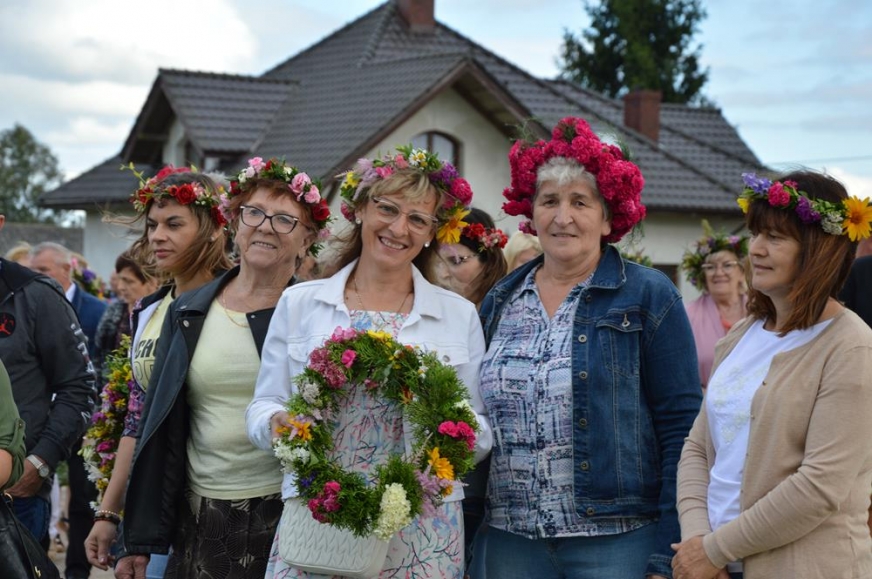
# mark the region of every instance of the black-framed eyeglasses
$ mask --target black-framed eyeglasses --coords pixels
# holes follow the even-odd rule
[[[388,224],[394,222],[402,214],[406,216],[406,220],[410,230],[419,234],[429,234],[438,223],[438,219],[434,216],[421,212],[415,211],[405,212],[401,210],[399,206],[388,200],[378,197],[372,197],[371,200],[375,206],[375,213],[381,222]]]
[[[293,232],[300,220],[299,218],[285,214],[280,214],[269,215],[260,209],[252,206],[241,205],[240,220],[246,225],[253,228],[259,227],[266,219],[270,219],[270,224],[274,232],[278,234],[289,234]]]
[[[709,273],[713,273],[719,268],[725,273],[729,274],[737,267],[741,266],[738,261],[733,260],[720,263],[705,263],[701,265],[701,269],[705,272]]]

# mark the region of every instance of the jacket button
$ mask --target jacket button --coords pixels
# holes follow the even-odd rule
[[[588,375],[589,374],[585,371],[580,371],[578,375],[580,379],[585,380],[587,379]]]
[[[579,334],[578,341],[581,343],[586,343],[587,339],[587,337],[585,334],[581,334],[580,336]]]
[[[189,327],[189,325],[190,325],[188,320],[184,320],[182,323],[185,328]]]
[[[589,516],[593,516],[595,513],[595,509],[592,507],[588,507],[586,510],[586,514]]]
[[[588,461],[582,461],[580,464],[580,466],[581,470],[585,471],[589,470],[589,465]]]
[[[588,422],[586,418],[580,418],[578,422],[580,427],[582,428],[586,428],[588,426]]]
[[[589,302],[588,303],[592,300],[592,296],[590,294],[586,294],[588,295],[585,295],[585,302]]]
[[[450,356],[446,355],[443,355],[442,360],[445,363],[449,363],[450,361]]]

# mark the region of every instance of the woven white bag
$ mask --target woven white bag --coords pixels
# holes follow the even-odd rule
[[[373,536],[366,538],[358,538],[349,531],[339,529],[329,524],[323,524],[314,519],[308,507],[298,498],[289,498],[285,503],[279,526],[279,556],[288,564],[298,569],[311,573],[329,575],[338,575],[355,579],[371,579],[378,576],[386,558],[388,543]]]

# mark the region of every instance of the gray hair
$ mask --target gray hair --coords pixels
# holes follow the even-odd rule
[[[70,250],[61,244],[53,242],[41,242],[33,247],[30,251],[31,257],[35,257],[46,251],[51,251],[57,254],[64,263],[72,263],[72,254]]]
[[[536,194],[533,198],[534,202],[542,185],[547,182],[555,183],[560,187],[578,181],[588,184],[600,200],[603,207],[604,216],[607,221],[611,218],[611,210],[599,190],[595,175],[586,170],[584,166],[574,159],[558,156],[550,159],[537,169]]]

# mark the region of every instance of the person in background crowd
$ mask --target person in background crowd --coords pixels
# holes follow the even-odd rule
[[[362,159],[346,176],[340,191],[343,198],[343,214],[354,222],[337,263],[341,268],[334,276],[288,288],[279,301],[267,336],[253,401],[246,414],[249,437],[257,447],[269,450],[280,426],[290,424],[284,403],[297,389],[291,380],[305,368],[311,351],[322,345],[337,327],[388,332],[403,344],[424,347],[452,366],[469,391],[481,426],[475,442],[476,458],[480,461],[490,448],[492,437],[478,394],[478,368],[483,349],[481,330],[473,305],[457,295],[430,284],[413,262],[425,264],[437,234],[444,243],[459,238],[458,217],[473,198],[470,188],[451,165],[422,150],[402,148],[397,155],[377,161]],[[391,538],[381,577],[439,577],[460,579],[464,565],[461,485],[457,485],[439,509],[440,517],[429,519],[417,518]],[[336,416],[338,437],[335,451],[342,466],[365,473],[386,460],[390,453],[404,453],[403,414],[396,404],[368,395],[364,388],[354,388],[342,400]],[[316,578],[290,566],[278,556],[279,529],[266,578]],[[287,474],[283,499],[291,498],[294,488]]]
[[[5,258],[9,261],[17,263],[26,267],[30,267],[30,255],[32,247],[29,243],[22,241],[17,244],[8,250],[5,255]]]
[[[481,209],[473,208],[463,221],[468,224],[463,228],[457,244],[438,244],[435,273],[437,284],[461,295],[479,307],[484,297],[494,284],[507,274],[507,265],[502,250],[507,241],[506,235],[496,227],[490,215]],[[491,461],[487,458],[476,465],[475,469],[464,478],[465,483],[463,504],[467,567],[472,554],[471,547],[476,531],[484,519],[486,486]]]
[[[12,385],[13,397],[26,428],[27,455],[23,474],[16,484],[6,490],[14,499],[14,509],[21,522],[47,547],[51,506],[49,500],[54,472],[58,464],[69,456],[72,447],[80,441],[97,399],[93,368],[89,358],[85,335],[80,326],[76,313],[55,280],[0,257],[0,358],[4,363]],[[0,214],[0,230],[5,222],[5,216]]]
[[[123,336],[131,334],[130,320],[135,306],[140,300],[158,290],[158,279],[147,272],[145,267],[137,263],[128,249],[117,257],[113,271],[118,299],[111,301],[98,324],[94,343],[95,357],[94,363],[100,385],[105,384],[108,380],[103,371],[106,356],[119,347]]]
[[[170,308],[159,345],[125,501],[124,541],[127,555],[116,567],[117,577],[140,577],[150,553],[172,550],[166,573],[167,579],[197,579],[205,575],[230,579],[263,579],[273,539],[283,507],[281,498],[282,468],[273,453],[252,447],[245,429],[245,409],[252,398],[260,363],[260,354],[277,300],[294,277],[295,270],[329,222],[329,210],[316,185],[305,173],[281,161],[253,158],[231,187],[225,211],[235,236],[239,264],[221,277],[177,299]],[[175,453],[167,453],[168,448],[180,449]]]
[[[733,325],[747,315],[746,306],[745,261],[748,249],[748,237],[743,235],[730,235],[714,232],[707,222],[703,221],[705,235],[696,242],[694,249],[686,252],[683,257],[682,266],[689,282],[702,292],[701,296],[686,305],[688,317],[693,331],[702,386],[706,387],[711,372],[715,345]]]
[[[859,315],[868,326],[872,327],[872,254],[856,257],[853,263],[847,279],[839,295],[839,299],[849,308]]]
[[[504,255],[509,273],[538,256],[542,254],[542,247],[537,236],[521,231],[516,231],[509,239],[504,249]]]
[[[503,209],[510,215],[522,214],[532,221],[522,223],[523,230],[537,233],[544,253],[503,278],[486,296],[480,311],[488,347],[481,368],[481,392],[495,432],[487,494],[487,521],[476,538],[470,575],[475,579],[555,579],[569,576],[581,579],[616,579],[671,576],[671,544],[680,538],[675,501],[675,474],[683,441],[699,409],[701,394],[691,331],[678,289],[662,272],[622,259],[614,245],[646,215],[639,196],[644,182],[640,170],[616,147],[602,143],[583,119],[568,117],[558,123],[549,142],[515,142],[509,154],[512,178]]]
[[[98,323],[106,309],[106,303],[83,290],[72,278],[72,254],[65,246],[52,242],[42,242],[31,249],[30,268],[52,278],[60,284],[77,315],[88,341],[88,351],[96,372],[99,365],[95,347],[95,337]],[[67,579],[86,579],[90,573],[90,568],[84,548],[84,541],[91,529],[93,513],[91,503],[96,499],[97,491],[93,483],[88,478],[83,459],[79,454],[82,441],[78,441],[73,447],[67,461],[69,477],[69,500],[67,510],[69,546],[67,550],[65,573]]]
[[[869,235],[872,210],[867,201],[849,197],[843,185],[831,177],[810,171],[795,171],[773,181],[750,174],[743,175],[746,187],[739,198],[751,236],[749,248],[751,275],[747,316],[717,346],[714,367],[703,407],[684,446],[678,472],[678,505],[683,541],[675,545],[674,579],[705,579],[730,576],[746,579],[872,577],[872,542],[866,520],[872,484],[872,384],[872,330],[835,299],[853,261],[856,239]]]
[[[130,352],[133,381],[130,390],[124,433],[119,443],[113,472],[96,516],[94,526],[86,541],[86,550],[90,563],[105,571],[113,561],[108,551],[114,541],[124,506],[124,499],[146,390],[149,384],[164,319],[171,304],[179,295],[200,287],[232,266],[225,250],[225,218],[218,208],[223,187],[217,178],[187,169],[168,166],[146,181],[140,174],[140,188],[133,194],[131,201],[138,215],[135,221],[144,220],[143,232],[131,247],[131,257],[135,263],[153,265],[164,285],[156,292],[142,299],[132,315],[131,328],[132,341]],[[153,557],[148,572],[148,578],[162,578],[167,557]]]

